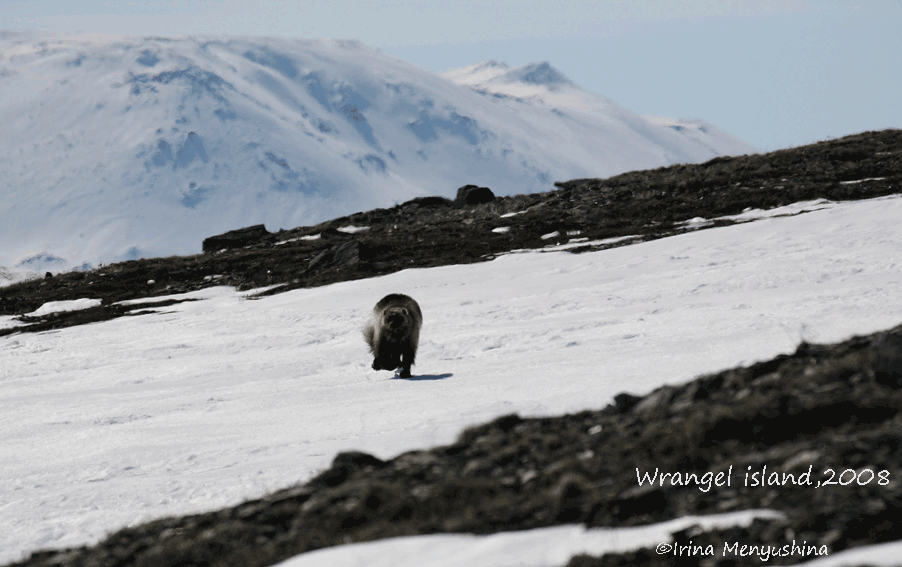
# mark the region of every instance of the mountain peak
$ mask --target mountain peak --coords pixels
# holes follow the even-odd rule
[[[516,82],[553,87],[573,84],[565,75],[555,68],[547,61],[527,64],[513,69],[498,78],[506,82]]]
[[[509,68],[507,64],[493,60],[486,60],[479,63],[456,69],[441,74],[456,83],[473,86],[487,82],[492,81],[508,72]]]
[[[495,69],[502,69],[506,70],[510,68],[508,66],[505,62],[500,62],[490,59],[468,67],[474,70]]]
[[[543,86],[551,90],[564,86],[573,86],[573,84],[565,75],[555,68],[547,61],[536,62],[527,64],[511,69],[506,63],[493,60],[487,60],[476,64],[446,72],[441,74],[456,83],[471,86],[480,87],[490,84],[522,84],[532,86]]]

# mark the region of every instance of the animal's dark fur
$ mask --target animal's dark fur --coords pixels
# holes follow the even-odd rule
[[[401,367],[400,377],[411,377],[410,369],[414,362],[417,349],[420,329],[422,325],[422,313],[416,301],[404,294],[389,294],[380,300],[375,306],[371,317],[363,331],[365,339],[374,357],[372,368],[376,370],[392,370]]]

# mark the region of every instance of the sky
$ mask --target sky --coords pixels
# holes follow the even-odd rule
[[[854,202],[812,202],[740,215],[757,221],[581,254],[550,251],[505,254],[490,262],[400,271],[389,275],[288,292],[251,301],[232,288],[216,287],[176,297],[199,299],[158,308],[158,312],[41,333],[0,336],[0,565],[38,548],[70,546],[96,541],[124,525],[229,506],[304,481],[327,467],[338,451],[360,450],[386,460],[406,451],[452,443],[462,429],[506,414],[555,415],[605,407],[622,390],[641,396],[660,386],[795,351],[799,342],[828,343],[891,328],[902,320],[902,265],[901,196]],[[418,301],[424,317],[413,380],[392,379],[392,372],[374,371],[360,330],[375,303],[389,292],[406,293]],[[508,561],[488,565],[531,565],[503,552]],[[380,551],[386,565],[410,565]],[[0,316],[0,328],[22,324],[8,316]],[[520,216],[503,219],[515,227]],[[558,558],[544,565],[564,565]]]
[[[846,1],[760,0],[611,1],[425,0],[279,0],[259,3],[240,0],[133,0],[129,1],[75,0],[0,0],[0,29],[35,29],[58,33],[98,33],[140,35],[235,35],[357,39],[429,70],[440,72],[490,59],[516,66],[545,59],[583,88],[609,98],[638,113],[681,118],[701,118],[737,136],[763,152],[871,130],[902,126],[902,20],[902,4],[897,0]]]

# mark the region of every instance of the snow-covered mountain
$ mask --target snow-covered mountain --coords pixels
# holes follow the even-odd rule
[[[585,120],[601,131],[605,131],[620,144],[621,150],[632,147],[639,153],[642,146],[650,141],[658,145],[681,144],[694,153],[712,156],[754,153],[754,149],[740,139],[701,120],[674,119],[654,115],[640,116],[622,107],[612,100],[587,91],[572,83],[566,76],[546,62],[534,63],[511,69],[505,64],[490,60],[478,64],[446,72],[441,75],[456,83],[468,86],[488,96],[506,98],[550,108],[565,119],[565,112],[573,118]],[[671,131],[662,134],[661,127]],[[611,157],[619,154],[612,152]]]
[[[573,85],[547,62],[513,69],[489,62],[439,76],[354,41],[208,37],[140,38],[91,35],[57,37],[30,32],[0,32],[0,195],[0,267],[0,276],[7,279],[82,264],[158,255],[197,253],[204,237],[242,226],[264,222],[269,230],[294,227],[361,210],[387,206],[421,195],[449,195],[466,182],[487,185],[500,195],[548,190],[553,181],[615,174],[624,171],[754,151],[750,147],[706,125],[647,120]]]

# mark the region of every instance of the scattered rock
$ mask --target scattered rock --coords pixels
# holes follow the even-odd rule
[[[402,208],[413,207],[449,207],[454,206],[455,202],[443,197],[437,196],[429,196],[423,197],[415,198],[406,202],[401,205]]]
[[[351,233],[340,231],[334,228],[330,227],[326,227],[320,232],[320,236],[323,240],[332,241],[347,241],[353,239],[354,237]]]
[[[643,399],[640,397],[625,393],[620,393],[614,397],[614,407],[621,413],[625,413],[638,404]]]
[[[360,243],[356,240],[335,245],[319,254],[309,261],[307,270],[310,271],[336,267],[348,266],[352,266],[358,263],[360,259]]]
[[[265,229],[265,225],[261,224],[229,231],[225,233],[207,238],[202,242],[202,248],[205,253],[210,253],[225,249],[239,248],[263,242],[269,242],[273,241],[273,235]]]
[[[339,453],[334,459],[330,468],[311,480],[309,484],[316,486],[337,486],[345,481],[351,475],[357,472],[365,470],[371,471],[380,469],[386,466],[385,462],[371,455],[360,452],[352,451]]]
[[[474,185],[466,185],[458,189],[455,201],[458,205],[474,205],[492,202],[496,197],[488,187],[481,187]]]

